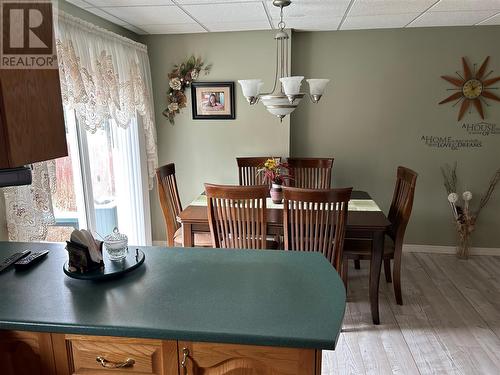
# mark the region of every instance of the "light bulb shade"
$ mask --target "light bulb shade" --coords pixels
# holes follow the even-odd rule
[[[293,104],[290,103],[288,97],[281,95],[266,95],[262,96],[261,100],[263,104],[270,113],[281,118],[293,112],[300,102],[301,98],[296,99]]]
[[[287,95],[296,95],[300,93],[300,91],[301,83],[304,78],[303,76],[293,76],[291,77],[284,77],[280,78],[280,82],[282,83],[284,92]]]
[[[306,81],[308,82],[311,96],[312,95],[323,95],[323,94],[325,90],[326,86],[330,80],[328,79],[307,79]]]
[[[256,97],[259,95],[261,88],[264,84],[262,80],[260,79],[251,79],[247,80],[238,80],[238,81],[241,86],[243,93],[244,96],[248,98],[249,97]]]

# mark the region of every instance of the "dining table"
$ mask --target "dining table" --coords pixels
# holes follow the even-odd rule
[[[369,295],[372,318],[374,324],[380,324],[379,309],[379,283],[384,250],[384,239],[387,228],[392,224],[377,204],[367,192],[354,190],[348,205],[349,212],[346,228],[346,238],[358,238],[371,239],[372,246],[369,279]],[[177,220],[182,226],[182,233],[183,247],[193,247],[195,233],[203,233],[210,232],[208,217],[206,196],[202,193],[193,201],[178,215]],[[271,236],[283,235],[283,204],[273,203],[269,197],[266,202],[267,218],[267,233]]]

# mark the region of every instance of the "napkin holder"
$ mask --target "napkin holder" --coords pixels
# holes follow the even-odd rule
[[[88,247],[78,243],[70,241],[66,241],[67,244],[66,249],[68,252],[69,257],[68,266],[69,270],[72,272],[86,273],[104,269],[104,263],[102,259],[98,262],[94,262],[91,257]],[[103,241],[96,241],[97,244],[102,255]]]

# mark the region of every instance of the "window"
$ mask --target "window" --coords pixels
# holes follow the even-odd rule
[[[134,119],[128,129],[119,128],[112,120],[108,121],[103,128],[91,133],[79,127],[73,110],[65,109],[66,133],[68,147],[68,157],[56,159],[56,191],[53,197],[54,212],[56,219],[56,225],[49,228],[48,241],[66,241],[73,229],[87,228],[99,237],[104,237],[116,227],[129,237],[129,243],[135,245],[144,245],[151,244],[151,237],[149,207],[149,198],[147,186],[147,173],[144,159],[140,156],[144,146],[138,131],[138,121]]]

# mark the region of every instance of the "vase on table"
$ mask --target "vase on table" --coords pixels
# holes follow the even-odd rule
[[[279,204],[283,202],[283,194],[282,185],[273,183],[270,191],[271,198],[274,204]]]

